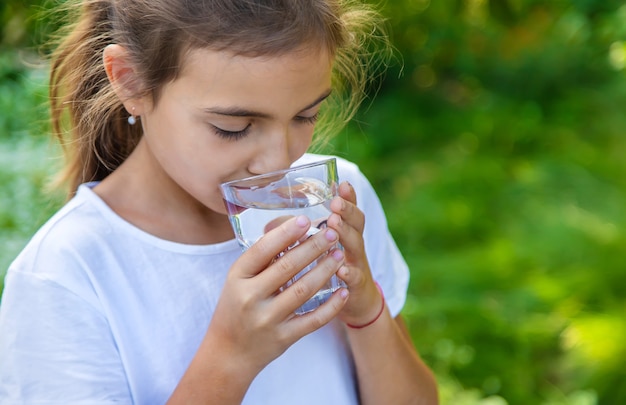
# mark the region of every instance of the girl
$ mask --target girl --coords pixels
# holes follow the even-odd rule
[[[117,403],[282,404],[430,404],[438,402],[433,377],[412,346],[399,315],[406,294],[408,271],[387,229],[379,201],[355,165],[340,159],[338,171],[343,181],[333,205],[326,232],[320,232],[273,263],[272,258],[303,237],[310,225],[307,217],[292,218],[273,229],[243,255],[233,238],[219,188],[221,182],[284,168],[321,158],[305,152],[311,146],[316,120],[334,110],[328,105],[348,94],[347,116],[356,108],[366,80],[365,39],[375,36],[375,14],[356,2],[345,0],[87,0],[66,7],[81,12],[54,54],[51,67],[52,126],[65,145],[68,159],[65,175],[72,198],[33,238],[7,272],[0,319],[0,398],[2,403],[99,404]],[[318,309],[301,317],[293,313],[335,272],[348,284]],[[278,287],[339,240],[346,252],[336,251],[286,291],[275,295]]]

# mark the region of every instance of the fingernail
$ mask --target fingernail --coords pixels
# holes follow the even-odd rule
[[[346,299],[348,296],[349,295],[349,291],[347,290],[348,289],[342,288],[340,292],[340,294],[341,298]]]
[[[336,261],[340,261],[343,260],[344,255],[342,251],[340,250],[336,250],[332,252],[332,256]]]
[[[328,241],[335,241],[338,237],[337,233],[333,230],[331,229],[327,229],[325,233],[325,236]]]
[[[306,216],[302,215],[301,215],[296,218],[296,222],[298,226],[303,227],[308,226],[308,219]]]

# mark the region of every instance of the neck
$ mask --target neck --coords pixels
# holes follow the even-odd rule
[[[223,242],[233,238],[233,233],[226,215],[211,210],[192,197],[167,175],[151,154],[143,139],[124,163],[93,189],[116,213],[133,225],[159,238],[185,244],[209,244]]]

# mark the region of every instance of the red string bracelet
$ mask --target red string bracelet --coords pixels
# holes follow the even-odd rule
[[[356,329],[361,329],[366,327],[372,324],[378,320],[382,314],[384,310],[385,306],[385,299],[384,294],[381,287],[377,281],[374,282],[381,296],[382,300],[381,307],[378,313],[374,319],[362,325],[358,325],[346,324],[349,328]]]

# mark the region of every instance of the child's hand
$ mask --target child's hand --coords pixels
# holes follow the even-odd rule
[[[338,232],[340,241],[345,251],[345,263],[336,274],[347,283],[350,293],[350,298],[339,315],[340,319],[345,323],[355,325],[362,325],[374,319],[380,311],[381,297],[372,277],[365,251],[363,233],[365,222],[364,214],[356,205],[356,195],[352,186],[345,181],[339,185],[339,197],[334,198],[330,205],[332,213],[327,222],[328,226]]]
[[[289,219],[269,231],[235,262],[229,273],[208,331],[211,340],[216,341],[215,349],[229,354],[232,363],[251,367],[258,372],[287,349],[293,343],[324,325],[334,318],[346,302],[348,292],[344,289],[336,293],[324,304],[313,312],[300,316],[295,316],[294,311],[319,290],[343,263],[343,253],[338,249],[328,255],[313,269],[284,291],[278,294],[279,288],[311,262],[331,248],[338,240],[337,232],[331,229],[319,232],[286,253],[278,261],[274,258],[305,235],[311,223],[304,215]]]

